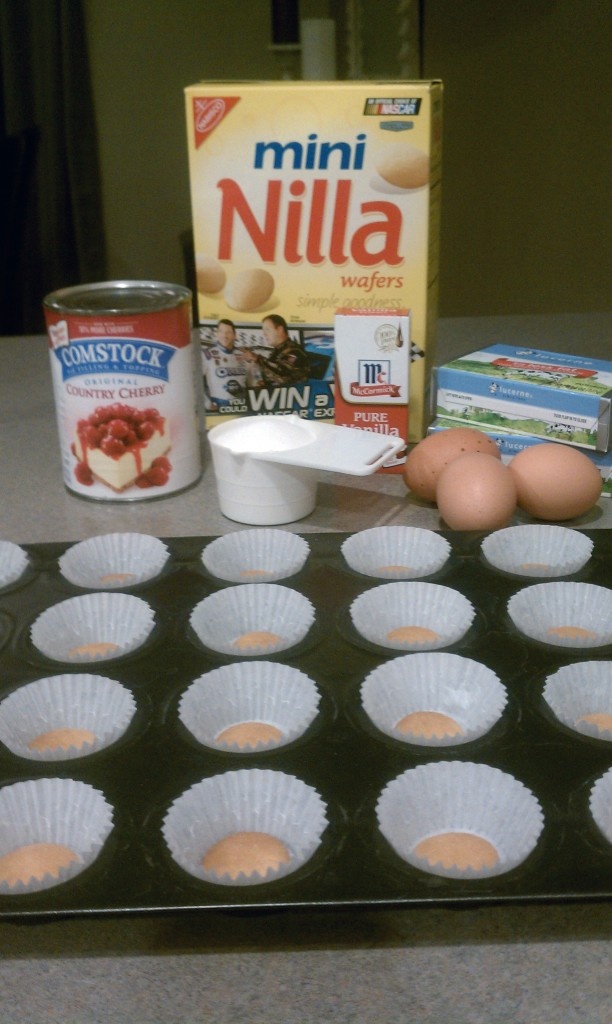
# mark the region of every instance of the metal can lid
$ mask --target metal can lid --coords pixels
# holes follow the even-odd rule
[[[191,291],[184,286],[156,281],[118,280],[73,286],[55,291],[44,297],[43,304],[46,308],[62,313],[86,315],[124,315],[157,312],[174,308],[191,299]]]

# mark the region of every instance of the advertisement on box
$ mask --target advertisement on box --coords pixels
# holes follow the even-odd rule
[[[411,324],[408,438],[418,441],[425,433],[429,412],[426,392],[434,357],[441,180],[442,91],[441,82],[277,82],[259,83],[203,82],[185,90],[198,311],[209,425],[229,416],[296,412],[304,417],[335,422],[335,316],[340,309],[371,313],[410,309]]]

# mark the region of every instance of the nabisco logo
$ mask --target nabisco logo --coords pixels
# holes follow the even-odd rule
[[[238,101],[239,97],[194,97],[193,102],[194,130],[196,148],[200,145],[208,134],[215,129]]]
[[[211,100],[203,99],[197,99],[194,101],[195,105],[195,120],[196,132],[200,134],[204,134],[213,129],[219,123],[223,116],[225,108],[224,100],[216,98]]]

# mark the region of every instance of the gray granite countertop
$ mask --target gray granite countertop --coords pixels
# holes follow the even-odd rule
[[[65,1024],[179,1024],[210,1021],[216,1024],[322,1024],[431,1022],[435,1024],[609,1024],[612,1020],[612,916],[609,902],[577,902],[491,906],[452,909],[436,906],[402,910],[275,912],[252,915],[227,913],[85,918],[0,922],[2,1021]],[[183,494],[159,501],[109,505],[86,502],[68,493],[62,483],[46,342],[43,338],[1,338],[0,343],[0,537],[22,543],[81,539],[105,531],[134,529],[163,536],[214,535],[242,528],[219,513],[207,444],[204,448],[205,470],[200,483]],[[611,357],[612,315],[592,314],[443,320],[439,327],[438,362],[494,342],[530,344],[554,351]],[[400,476],[359,478],[321,474],[315,511],[307,519],[286,527],[297,532],[348,531],[395,521],[441,529],[437,510],[408,496]],[[596,508],[571,525],[598,528],[612,526],[612,501],[601,498]]]

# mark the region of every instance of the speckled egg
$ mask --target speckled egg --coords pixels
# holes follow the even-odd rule
[[[488,436],[475,428],[457,427],[430,434],[416,445],[407,456],[403,471],[405,484],[414,495],[431,502],[436,501],[436,490],[438,479],[443,470],[455,459],[466,454],[477,452],[485,453],[501,461],[500,452],[495,442]]]

